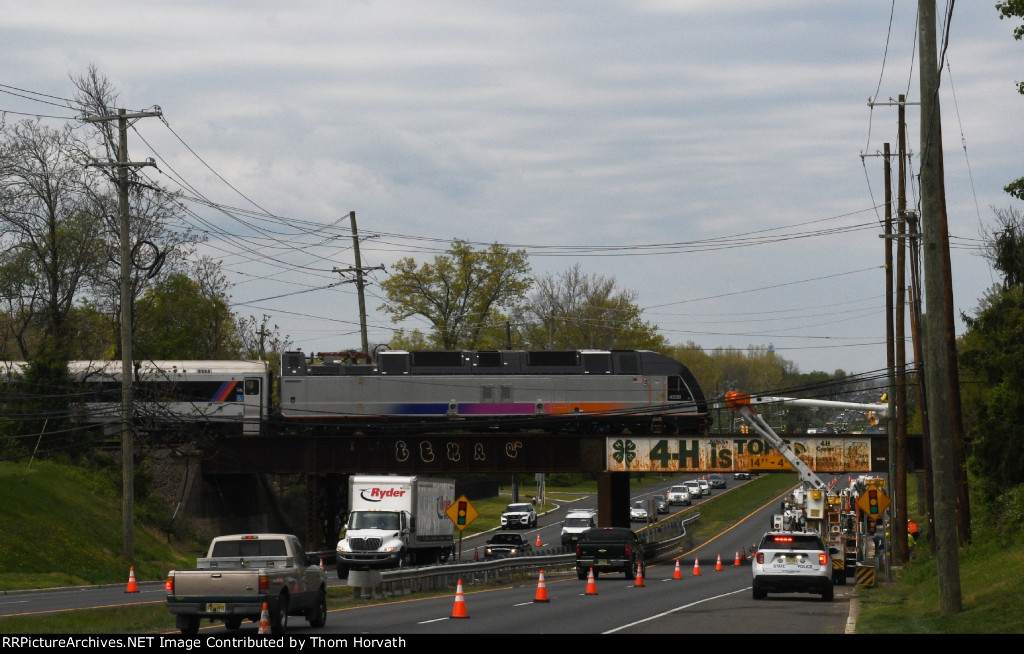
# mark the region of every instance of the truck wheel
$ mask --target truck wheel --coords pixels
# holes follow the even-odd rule
[[[326,590],[322,587],[317,595],[317,599],[313,608],[307,612],[306,618],[312,628],[320,628],[325,626],[327,617]]]
[[[753,589],[752,595],[754,600],[761,600],[766,599],[767,595],[766,591],[759,589],[755,586]]]
[[[822,592],[822,600],[828,602],[833,601],[834,597],[834,590],[831,584]]]
[[[347,578],[348,574],[348,566],[343,565],[339,563],[336,567],[337,575],[339,579],[343,579]]]
[[[240,618],[229,618],[225,620],[225,627],[229,630],[237,630],[241,627],[242,619]]]
[[[582,568],[577,568],[577,576],[579,580],[583,580],[587,579],[587,575]]]
[[[178,615],[176,618],[176,625],[182,634],[188,636],[196,635],[199,629],[200,619],[194,616],[188,616]]]
[[[626,579],[634,579],[636,574],[635,567],[636,566],[630,565],[624,569],[624,575]]]
[[[271,625],[271,633],[275,635],[279,635],[284,633],[287,627],[288,619],[288,597],[285,593],[279,596],[276,608],[272,613],[270,617]]]

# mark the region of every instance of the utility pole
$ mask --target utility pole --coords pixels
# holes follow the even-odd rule
[[[888,459],[889,485],[893,503],[891,519],[896,525],[905,524],[900,522],[900,513],[898,509],[901,498],[898,492],[898,450],[896,435],[895,361],[894,308],[893,251],[893,216],[890,145],[887,141],[884,145],[885,211],[885,227],[884,225],[886,284],[887,395],[888,407],[886,425],[888,448]],[[902,530],[890,527],[890,537],[886,542],[891,558],[902,557],[906,550],[906,539],[900,536]]]
[[[895,348],[895,369],[893,374],[894,388],[889,391],[894,395],[896,447],[896,477],[893,483],[896,492],[895,513],[897,524],[906,524],[908,520],[907,473],[907,416],[905,318],[906,222],[906,153],[905,96],[901,93],[898,97],[898,139],[897,240],[895,330],[894,336]],[[904,530],[900,529],[901,537],[896,541],[898,560],[905,564],[909,559],[908,543]]]
[[[364,269],[361,264],[358,233],[356,224],[355,211],[349,213],[353,242],[355,266],[347,269],[334,268],[333,272],[341,274],[354,273],[356,282],[360,318],[361,340],[362,354],[369,356],[364,290],[365,285],[363,275]],[[382,265],[365,270],[384,270],[384,266]]]
[[[947,308],[951,303],[949,289],[950,271],[947,224],[945,213],[941,126],[938,92],[939,70],[937,56],[935,0],[919,0],[919,39],[921,106],[921,178],[923,255],[926,309],[923,328],[930,442],[934,478],[936,559],[941,614],[945,616],[961,613],[962,609],[961,585],[959,577],[957,499],[961,472],[958,468],[952,404],[960,398],[950,386],[957,376],[950,364],[950,340],[955,347],[955,338],[946,322]]]
[[[118,173],[118,198],[120,221],[120,276],[122,383],[121,437],[123,498],[122,507],[123,539],[123,555],[128,562],[134,560],[134,420],[132,382],[133,378],[132,323],[132,301],[130,289],[131,253],[129,222],[130,217],[128,168],[154,165],[152,161],[140,163],[129,162],[127,158],[127,132],[128,120],[144,117],[157,117],[163,115],[160,111],[129,113],[123,108],[115,115],[84,118],[84,122],[118,121],[119,139],[116,162],[95,162],[96,166],[115,166]]]

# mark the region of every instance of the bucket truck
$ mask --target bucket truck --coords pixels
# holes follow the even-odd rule
[[[803,483],[783,504],[781,513],[773,517],[772,530],[813,530],[838,551],[833,558],[833,577],[836,584],[845,584],[848,564],[856,565],[858,536],[856,514],[850,512],[849,502],[833,491],[831,486],[821,479],[770,426],[766,420],[750,406],[754,403],[777,403],[808,406],[840,408],[864,411],[883,416],[888,408],[883,404],[865,404],[794,398],[757,396],[731,391],[726,393],[726,404],[740,414],[749,425],[789,462]]]

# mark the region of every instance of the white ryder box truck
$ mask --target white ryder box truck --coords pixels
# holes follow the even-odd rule
[[[337,569],[339,578],[345,578],[349,570],[371,570],[416,565],[443,563],[454,554],[454,525],[445,512],[455,501],[455,485],[454,480],[392,475],[352,475],[349,481],[349,512],[343,535],[337,546]]]

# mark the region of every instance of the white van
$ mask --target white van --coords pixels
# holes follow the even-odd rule
[[[596,527],[596,518],[597,514],[596,510],[588,509],[583,510],[570,510],[567,514],[562,526],[561,535],[561,543],[563,547],[574,547],[580,536],[590,529]]]

